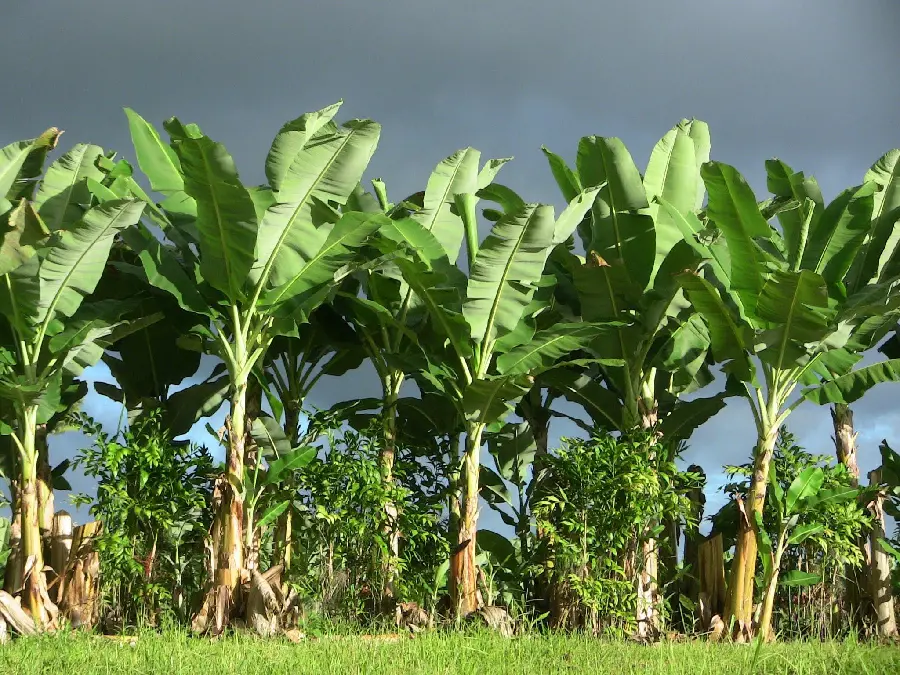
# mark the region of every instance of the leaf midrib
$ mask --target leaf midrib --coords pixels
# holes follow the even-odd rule
[[[543,341],[535,345],[523,354],[523,356],[514,362],[506,369],[505,375],[514,375],[522,373],[511,373],[518,365],[527,360],[533,355],[541,352],[550,346],[575,336],[573,335],[575,331],[561,334],[551,338],[550,340]]]
[[[604,169],[604,174],[606,178],[606,187],[609,199],[609,203],[611,211],[610,218],[612,223],[618,257],[624,261],[623,244],[621,240],[621,234],[619,224],[618,211],[615,200],[613,187],[610,178],[610,167],[607,158],[606,148],[605,147],[600,150],[601,163],[602,161]],[[592,207],[592,212],[596,205],[596,202]]]
[[[450,177],[447,182],[446,187],[441,194],[441,198],[433,212],[433,215],[428,219],[429,223],[426,227],[427,231],[432,232],[441,211],[448,201],[448,197],[458,175],[464,162],[472,148],[467,148],[459,160],[454,166]]]
[[[778,361],[778,370],[782,370],[784,357],[789,339],[789,335],[800,292],[800,287],[803,276],[802,271],[796,278],[795,292],[792,296],[786,321],[785,321]]]
[[[485,361],[489,360],[490,353],[487,346],[491,343],[491,335],[501,300],[505,296],[506,282],[515,258],[525,238],[526,233],[531,225],[532,219],[536,217],[538,211],[538,207],[533,207],[531,213],[523,225],[507,260],[500,278],[482,337],[482,352],[479,370],[484,371],[486,367]],[[478,263],[477,256],[473,267]]]
[[[67,188],[62,191],[67,195],[63,206],[59,211],[59,217],[54,223],[52,231],[56,231],[61,229],[61,222],[64,217],[67,210],[71,203],[71,197],[74,187],[78,180],[83,164],[85,154],[90,146],[88,145],[83,145],[79,154],[75,170],[69,172],[71,179]],[[42,205],[47,203],[45,200]]]
[[[355,232],[355,229],[348,229],[346,233],[333,241],[330,245],[326,246],[327,241],[323,244],[312,258],[287,282],[279,287],[280,291],[275,297],[274,301],[269,304],[275,305],[280,302],[287,292],[312,268],[318,263],[330,255],[337,247],[342,246],[347,239]]]

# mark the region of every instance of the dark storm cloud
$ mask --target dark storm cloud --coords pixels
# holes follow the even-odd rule
[[[184,0],[23,3],[6,11],[0,57],[13,68],[19,87],[7,87],[0,130],[6,138],[22,137],[53,123],[70,130],[68,141],[85,138],[130,152],[121,106],[130,105],[155,122],[174,114],[200,122],[208,132],[228,144],[249,178],[261,178],[262,159],[274,132],[284,120],[344,97],[347,115],[375,118],[386,126],[375,169],[405,190],[419,189],[436,160],[469,143],[494,155],[517,155],[518,161],[508,169],[518,187],[556,199],[538,148],[542,142],[570,156],[581,134],[621,135],[642,165],[653,142],[682,116],[696,116],[712,124],[715,156],[759,175],[762,160],[774,154],[820,175],[832,189],[858,177],[887,148],[900,144],[900,128],[896,124],[900,94],[893,77],[900,50],[893,32],[900,23],[900,8],[889,0],[860,4],[832,0],[732,2],[728,1],[602,3],[565,0],[543,2],[508,0],[440,2],[421,1],[301,3],[290,1]]]
[[[900,7],[892,0],[852,3],[841,0],[644,2],[481,0],[302,3],[294,1],[180,0],[127,1],[7,0],[0,10],[0,61],[6,65],[7,79],[0,116],[0,144],[35,135],[52,124],[67,130],[63,145],[91,141],[132,157],[122,106],[131,106],[156,124],[172,114],[197,123],[232,150],[246,182],[261,181],[264,156],[276,129],[289,118],[345,98],[341,117],[370,117],[384,124],[383,138],[368,175],[384,177],[395,199],[422,188],[433,165],[459,147],[473,145],[489,156],[517,156],[500,177],[531,200],[560,201],[539,149],[542,144],[573,158],[579,137],[591,133],[621,136],[643,167],[654,142],[681,117],[696,117],[711,123],[714,158],[737,165],[760,191],[764,187],[763,160],[776,154],[796,168],[817,175],[827,196],[861,180],[866,169],[886,150],[900,146],[900,90],[895,83],[900,55]],[[749,411],[739,400],[695,435],[689,459],[713,466],[742,460],[749,454],[753,433]],[[892,400],[898,389],[886,386],[856,406],[865,464],[872,465],[880,436],[899,435],[900,423]],[[794,416],[795,431],[809,447],[828,452],[829,413],[810,404]],[[344,394],[325,379],[316,401],[332,402]],[[107,403],[92,399],[90,410],[114,418]],[[351,376],[368,386],[372,378],[362,372]],[[573,432],[559,423],[554,435]]]

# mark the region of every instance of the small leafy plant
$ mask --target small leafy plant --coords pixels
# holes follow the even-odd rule
[[[826,473],[819,466],[807,467],[791,483],[785,492],[777,478],[775,466],[770,465],[771,488],[770,492],[770,508],[777,518],[776,538],[769,537],[759,513],[754,513],[758,544],[765,575],[765,594],[759,626],[759,635],[767,637],[771,627],[775,598],[779,583],[785,586],[803,586],[821,583],[822,576],[813,572],[791,569],[781,578],[780,573],[783,558],[790,545],[799,545],[811,537],[825,531],[826,525],[821,516],[825,506],[854,502],[861,491],[848,485],[829,489],[823,489]]]
[[[94,438],[93,444],[79,452],[76,463],[87,475],[98,480],[96,499],[84,494],[72,495],[73,504],[91,504],[90,513],[104,524],[97,544],[103,571],[101,586],[105,602],[113,611],[109,618],[112,623],[124,625],[157,624],[162,614],[168,612],[183,620],[189,616],[192,596],[200,591],[203,578],[204,541],[211,521],[210,506],[215,465],[206,448],[171,440],[161,423],[161,413],[151,411],[135,425],[111,436],[89,417],[82,414],[79,418],[83,431]]]
[[[637,569],[642,569],[642,543],[658,536],[663,526],[656,525],[665,517],[689,518],[690,510],[677,467],[646,433],[627,437],[597,436],[589,440],[563,438],[563,447],[548,457],[547,485],[541,488],[542,496],[535,507],[537,525],[545,534],[549,549],[545,564],[551,577],[561,584],[554,613],[571,613],[594,632],[631,626],[635,619]],[[571,602],[571,607],[559,606],[561,602]]]

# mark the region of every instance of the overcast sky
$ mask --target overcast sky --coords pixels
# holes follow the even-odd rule
[[[263,181],[263,161],[273,135],[285,121],[343,98],[342,119],[368,116],[385,128],[368,177],[383,177],[395,199],[423,188],[433,165],[458,148],[472,145],[489,157],[516,156],[500,178],[531,201],[561,202],[540,150],[542,143],[571,160],[581,135],[620,136],[642,168],[655,141],[683,117],[696,117],[710,123],[714,158],[737,166],[760,193],[764,188],[763,162],[774,155],[818,178],[827,198],[860,181],[867,168],[885,151],[900,146],[899,5],[896,0],[756,0],[752,2],[717,0],[601,2],[485,0],[304,3],[268,0],[88,0],[7,0],[0,4],[0,61],[8,66],[0,120],[0,145],[36,135],[51,125],[64,129],[63,148],[85,140],[133,157],[122,106],[132,107],[157,125],[171,115],[199,123],[207,134],[229,146],[246,183]],[[738,400],[695,434],[687,458],[714,474],[722,464],[746,461],[755,438],[748,405]],[[855,406],[864,472],[876,466],[880,439],[900,437],[899,387],[884,385]],[[832,453],[829,410],[808,403],[792,416],[789,425],[809,451]],[[314,402],[325,405],[351,390],[376,392],[367,370],[346,376],[340,387],[324,380]],[[114,424],[119,412],[92,394],[86,410]],[[71,434],[53,440],[54,462],[71,452],[81,439]],[[708,498],[714,505],[720,476],[712,475]],[[559,421],[552,436],[575,433]]]

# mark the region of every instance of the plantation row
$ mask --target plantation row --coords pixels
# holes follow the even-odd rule
[[[399,622],[422,627],[439,617],[478,617],[508,629],[508,614],[562,628],[633,632],[651,640],[667,630],[708,630],[735,636],[838,633],[857,627],[884,635],[896,634],[891,584],[893,546],[884,534],[884,515],[900,503],[900,458],[884,444],[882,469],[860,488],[850,405],[879,382],[900,380],[898,317],[900,313],[900,150],[888,153],[855,185],[826,204],[814,180],[776,160],[766,162],[768,198],[760,202],[736,168],[711,160],[708,127],[697,120],[680,122],[657,143],[643,172],[618,138],[588,136],[579,142],[574,168],[545,148],[548,165],[568,205],[562,212],[525,200],[496,179],[507,159],[483,161],[475,149],[460,150],[438,164],[422,191],[394,204],[380,179],[370,193],[359,183],[379,140],[380,125],[368,120],[334,123],[338,104],[288,122],[276,135],[265,162],[266,185],[245,186],[224,146],[174,117],[163,124],[169,141],[132,110],[126,110],[139,169],[94,145],[78,144],[47,165],[60,130],[0,149],[2,236],[0,263],[2,455],[14,513],[0,614],[19,633],[102,621],[105,628],[170,617],[213,635],[239,620],[266,635],[290,628],[304,612],[369,617],[395,612]],[[674,462],[694,430],[722,409],[728,396],[746,398],[758,432],[750,464],[733,468],[732,502],[713,517],[713,535],[701,537],[703,471],[679,471]],[[93,511],[103,528],[80,531],[59,564],[53,489],[65,486],[66,463],[50,468],[48,434],[81,427],[96,439],[76,460],[100,485]],[[791,412],[803,403],[833,406],[839,465],[797,449],[784,426]],[[121,403],[128,424],[113,438],[76,411],[88,388],[78,376],[102,359],[117,383],[95,383],[97,392]],[[380,379],[382,396],[314,411],[309,395],[324,376],[352,378],[366,360]],[[206,449],[174,440],[225,404],[225,428],[210,431],[225,448],[225,465],[217,468]],[[575,420],[586,436],[548,448],[548,425],[558,415]],[[514,536],[479,529],[480,503],[492,506]],[[859,367],[863,354],[877,347],[886,360]],[[582,419],[560,411],[561,398],[583,409]]]

